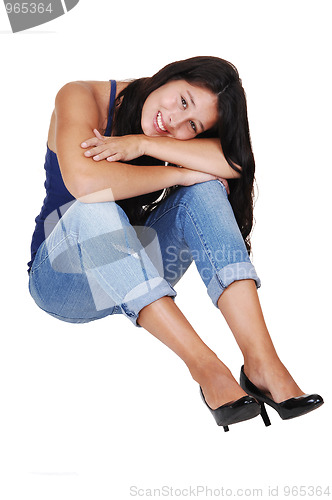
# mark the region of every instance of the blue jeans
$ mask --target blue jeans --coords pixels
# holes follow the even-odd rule
[[[180,186],[149,215],[144,226],[132,226],[122,208],[114,202],[86,204],[77,201],[73,202],[39,248],[29,275],[29,290],[37,305],[52,316],[67,322],[82,323],[115,314],[124,314],[136,327],[140,327],[137,320],[140,310],[147,305],[164,296],[176,297],[174,287],[194,260],[214,307],[225,289],[235,280],[254,279],[258,289],[260,281],[250,260],[241,234],[228,199],[226,189],[220,181],[213,180],[186,187]]]

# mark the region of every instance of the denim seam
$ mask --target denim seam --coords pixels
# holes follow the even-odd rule
[[[142,308],[151,303],[149,301],[147,305],[144,300],[144,306],[139,306],[138,312],[136,312],[128,307],[128,302],[130,303],[131,299],[127,302],[122,302],[119,306],[120,309],[124,311],[127,316],[132,317],[138,317],[138,315]],[[177,295],[176,291],[174,289],[164,278],[160,277],[164,281],[159,284],[158,285],[157,289],[160,290],[160,286],[164,288],[165,284],[172,289],[171,290],[175,293],[175,296]],[[158,299],[156,298],[160,298],[165,296],[165,294],[164,294],[159,297],[151,299],[154,301]],[[174,294],[170,295],[168,290],[168,292],[166,296],[174,296]],[[144,282],[146,283],[151,280],[150,279],[146,281]]]
[[[253,269],[254,273],[253,277],[250,276],[246,277],[235,277],[230,280],[232,281],[226,280],[222,280],[222,278],[219,278],[223,284],[223,288],[227,288],[234,281],[236,281],[246,279],[253,279],[258,285],[260,284],[260,280],[257,274],[254,266],[251,262],[245,261],[240,261],[238,262],[230,263],[217,272],[221,274],[225,272],[226,268],[237,268],[242,265],[243,267],[243,265],[251,271]]]
[[[137,312],[131,309],[129,309],[127,303],[125,303],[121,304],[120,308],[128,318],[134,318],[136,319],[132,322],[137,326],[142,326],[137,323],[137,320],[140,312],[145,306],[150,304],[160,298],[167,296],[173,297],[175,298],[177,294],[173,287],[166,282],[166,284],[170,287],[172,291],[168,290],[167,293],[163,293],[167,291],[165,289],[160,296],[160,289],[158,285],[158,287],[159,293],[158,291],[157,296],[152,298],[150,297],[147,303],[145,300],[136,306]],[[163,287],[166,285],[162,284],[160,285]]]
[[[151,227],[160,219],[166,214],[170,211],[176,208],[181,207],[185,208],[186,211],[192,221],[197,234],[201,241],[206,254],[215,272],[217,278],[223,288],[225,288],[220,280],[218,275],[218,271],[213,260],[212,256],[211,256],[205,241],[203,237],[203,232],[198,230],[198,224],[191,211],[190,210],[189,206],[184,202],[180,202],[180,203],[172,207],[166,211],[156,219],[150,227]],[[184,234],[184,230],[183,228],[183,232]]]
[[[31,274],[32,274],[37,270],[38,270],[43,263],[47,260],[58,247],[61,244],[65,241],[74,236],[70,233],[69,233],[54,246],[50,252],[48,252],[44,259],[36,266],[31,268]],[[44,240],[44,241],[41,245],[47,246],[47,240]],[[38,247],[41,248],[41,247],[42,246]]]
[[[91,321],[101,319],[97,316],[92,316],[87,318],[85,317],[80,317],[64,316],[60,314],[55,313],[46,309],[42,307],[37,303],[38,307],[43,311],[48,314],[64,320],[79,320],[82,322],[89,322]],[[38,280],[34,281],[34,286],[36,291],[38,295],[39,302],[43,302],[42,295],[39,288],[38,284]],[[115,307],[112,314],[115,314],[117,309],[120,306],[115,306]],[[31,288],[30,290],[31,284],[29,279],[29,289],[31,296]]]
[[[34,280],[33,275],[34,274],[30,272],[29,277],[29,290],[31,297],[32,295],[31,290],[32,282],[33,280],[33,285],[37,293],[39,301],[42,301],[40,290],[37,283],[37,280]]]
[[[204,234],[201,230],[198,223],[190,209],[190,208],[185,202],[181,202],[178,206],[182,206],[186,211],[192,222],[196,232],[202,244],[202,246],[208,259],[216,274],[217,275],[218,274],[218,270],[216,266],[212,255],[204,238]]]
[[[171,207],[165,211],[159,216],[155,219],[151,225],[147,225],[144,227],[148,227],[150,228],[165,215],[169,212],[176,208],[177,208],[182,205],[180,204],[179,204]]]
[[[207,292],[216,307],[218,307],[217,303],[220,296],[227,287],[235,281],[239,281],[243,280],[250,279],[254,280],[258,289],[261,285],[260,280],[252,263],[245,261],[231,263],[219,270],[217,276],[212,278],[209,283],[207,287]],[[230,279],[223,280],[218,274],[223,274],[227,268],[232,267],[236,268],[240,265],[243,265],[249,269],[249,272],[253,270],[254,272],[252,276],[248,275],[244,276],[235,275]],[[219,282],[221,287],[221,291],[217,293],[217,300],[213,300],[211,294],[211,288],[215,283],[215,281]]]
[[[198,223],[193,214],[190,210],[190,208],[184,203],[183,205],[192,221],[196,231],[201,241],[206,254],[210,262],[216,273],[218,272],[211,254],[207,245],[204,239],[204,234],[199,227]]]
[[[83,251],[85,256],[87,259],[87,263],[92,266],[90,267],[92,268],[94,267],[95,271],[103,282],[105,284],[109,286],[111,286],[104,278],[98,270],[98,268],[93,266],[95,265],[94,264],[90,258],[89,254],[82,249],[81,244],[78,240],[79,253],[82,269],[86,272],[84,267],[83,258]],[[120,296],[113,287],[111,287],[115,294],[118,297],[122,305],[122,299]],[[107,294],[106,290],[105,291]]]
[[[95,320],[101,319],[103,318],[95,317],[84,318],[80,317],[69,317],[60,315],[51,311],[45,310],[47,309],[39,308],[41,309],[48,314],[52,316],[56,316],[58,318],[62,318],[65,320],[81,320],[84,322],[89,322]]]

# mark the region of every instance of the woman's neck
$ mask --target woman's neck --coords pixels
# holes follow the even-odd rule
[[[93,93],[99,110],[100,120],[100,129],[105,130],[107,123],[108,119],[109,105],[111,86],[110,82],[98,81],[85,82],[90,86]],[[116,83],[116,98],[129,83],[130,82],[118,81]]]

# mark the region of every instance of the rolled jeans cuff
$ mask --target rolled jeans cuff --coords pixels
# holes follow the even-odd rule
[[[261,286],[261,282],[258,276],[254,267],[251,262],[244,261],[230,264],[226,266],[219,270],[210,282],[207,288],[207,292],[216,308],[218,307],[217,303],[220,296],[223,292],[229,285],[235,281],[249,279],[253,279],[256,284],[256,288],[259,288]]]
[[[160,277],[155,277],[140,284],[129,292],[120,306],[123,313],[136,327],[142,327],[137,322],[140,310],[156,300],[164,296],[169,296],[174,300],[177,293],[166,280]]]

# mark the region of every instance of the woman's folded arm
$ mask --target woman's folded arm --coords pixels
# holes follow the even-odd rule
[[[154,137],[146,136],[142,134],[110,137],[105,137],[101,136],[98,130],[94,129],[95,136],[85,140],[80,146],[85,149],[84,155],[89,158],[93,158],[96,162],[107,158],[108,161],[127,161],[140,156],[145,155],[155,158],[162,161],[182,166],[186,168],[211,174],[227,179],[236,178],[240,177],[241,173],[236,171],[229,165],[224,156],[219,138],[198,138],[187,140],[180,140],[169,137]],[[241,172],[241,166],[235,165]]]
[[[90,134],[92,129],[101,127],[100,117],[97,105],[93,95],[88,86],[80,82],[74,82],[64,86],[57,95],[55,104],[56,126],[56,151],[62,176],[67,189],[74,197],[86,202],[110,201],[129,198],[183,183],[185,173],[180,169],[169,166],[138,166],[117,162],[110,163],[106,161],[96,162],[90,158],[85,158],[80,144]]]
[[[241,174],[237,172],[229,165],[224,156],[219,138],[198,138],[185,141],[167,137],[151,137],[143,136],[142,141],[142,148],[145,154],[163,161],[176,164],[190,169],[202,171],[228,179],[240,177]],[[236,165],[240,170],[240,166]]]

